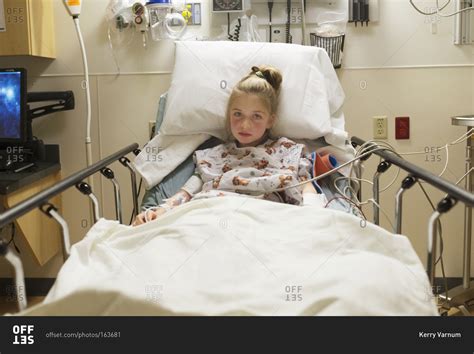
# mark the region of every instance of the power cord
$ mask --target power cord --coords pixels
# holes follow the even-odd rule
[[[269,41],[271,44],[272,40],[272,17],[273,1],[268,1],[267,3],[269,14]]]
[[[292,43],[290,29],[291,11],[291,0],[287,0],[287,13],[286,32],[286,43]]]
[[[240,17],[237,19],[237,23],[235,28],[234,30],[234,34],[233,36],[230,32],[230,13],[227,13],[228,17],[228,39],[231,41],[239,41],[240,33],[241,26],[242,26]]]
[[[20,250],[16,244],[14,239],[16,234],[16,231],[14,222],[12,222],[11,225],[11,237],[9,241],[8,240],[7,245],[11,245],[9,244],[13,243],[13,245],[18,254],[22,253],[20,251]]]

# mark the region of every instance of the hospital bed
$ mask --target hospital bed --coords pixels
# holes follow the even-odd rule
[[[421,179],[448,194],[430,221],[427,242],[429,246],[427,273],[406,237],[386,230],[360,216],[338,210],[308,206],[301,207],[240,196],[193,200],[167,213],[155,221],[136,227],[125,225],[115,220],[105,220],[95,213],[96,222],[82,240],[69,248],[66,223],[47,200],[74,185],[94,201],[93,192],[81,181],[119,159],[131,172],[135,209],[138,213],[136,179],[132,170],[139,172],[149,190],[155,189],[155,203],[168,196],[185,180],[186,162],[193,151],[214,138],[223,138],[218,129],[205,124],[217,117],[223,101],[229,91],[204,88],[200,92],[208,104],[202,112],[197,112],[196,120],[203,129],[195,132],[178,121],[188,113],[178,96],[190,98],[189,93],[181,92],[188,80],[196,80],[197,70],[187,78],[181,76],[180,68],[189,64],[183,56],[192,57],[206,70],[213,74],[213,56],[227,52],[236,59],[221,66],[221,77],[209,81],[230,86],[254,61],[283,66],[274,56],[283,49],[294,51],[292,58],[301,65],[310,62],[310,68],[303,66],[305,80],[300,103],[306,108],[296,113],[315,119],[314,108],[325,122],[300,122],[295,126],[288,120],[281,122],[280,129],[289,132],[286,136],[304,142],[308,147],[336,154],[341,164],[340,173],[350,173],[349,160],[356,155],[344,131],[343,94],[329,59],[323,50],[311,47],[262,43],[236,48],[227,43],[201,43],[177,42],[175,69],[165,108],[160,108],[165,114],[159,133],[140,152],[135,144],[127,147],[68,178],[0,215],[0,228],[38,206],[62,225],[65,263],[44,302],[24,311],[25,303],[19,303],[22,315],[438,315],[430,281],[434,280],[435,236],[434,222],[457,201],[474,206],[474,198],[458,187],[385,151],[354,137],[350,140],[354,146],[365,146],[365,153],[360,158],[376,155],[408,172],[414,179]],[[0,250],[15,264],[17,289],[23,289],[21,266],[12,251],[0,244]],[[138,154],[133,165],[124,156],[131,152]],[[285,90],[282,90],[283,109],[295,109],[291,102],[285,106]],[[291,65],[286,67],[295,78],[299,75]],[[166,184],[168,176],[174,176],[178,183]],[[119,219],[120,201],[116,196],[117,219]],[[318,97],[308,97],[303,93],[309,90]],[[304,129],[317,133],[306,135],[300,133]],[[196,108],[188,99],[186,105]],[[292,90],[298,91],[298,86],[290,86]],[[402,205],[399,192],[398,207]]]

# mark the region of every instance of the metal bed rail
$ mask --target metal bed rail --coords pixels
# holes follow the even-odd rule
[[[21,216],[37,207],[39,207],[48,202],[48,200],[60,193],[82,181],[84,179],[97,172],[131,152],[138,149],[138,144],[134,143],[87,167],[62,180],[57,184],[43,191],[24,201],[17,204],[0,215],[0,228],[2,228]]]
[[[374,186],[373,190],[374,198],[378,200],[378,178],[381,173],[388,169],[386,163],[395,165],[410,173],[403,181],[395,199],[395,227],[394,232],[400,234],[402,225],[402,196],[404,192],[410,188],[420,179],[447,194],[437,205],[428,222],[427,263],[426,271],[432,286],[434,286],[435,276],[437,245],[437,235],[438,225],[441,215],[449,211],[458,201],[464,203],[469,209],[474,206],[474,194],[461,188],[454,184],[420,167],[401,158],[391,151],[377,150],[372,153],[379,156],[385,160],[380,163],[374,176]],[[471,260],[470,256],[471,248],[471,233],[465,234],[464,246],[463,273],[463,285],[449,290],[450,297],[446,288],[446,294],[439,297],[445,300],[448,307],[458,307],[464,314],[468,313],[465,307],[467,303],[474,299],[474,283],[470,279],[470,268]],[[354,146],[361,146],[367,143],[358,137],[352,137],[351,141]],[[378,225],[378,209],[374,208],[374,222]],[[361,196],[360,189],[357,194]],[[373,147],[378,146],[374,142]]]
[[[435,175],[430,172],[399,157],[395,154],[389,151],[376,151],[372,153],[379,156],[386,161],[390,162],[390,163],[399,167],[420,179],[443,191],[453,198],[470,206],[474,206],[474,195],[461,188],[442,178]],[[365,141],[357,137],[352,137],[351,140],[355,144],[360,146],[366,143]]]
[[[47,201],[69,188],[75,186],[82,193],[90,197],[94,204],[94,220],[99,218],[97,201],[89,185],[82,181],[86,178],[99,171],[114,183],[114,187],[116,208],[121,207],[117,184],[112,171],[106,167],[117,160],[130,170],[132,179],[132,192],[134,200],[136,202],[137,196],[135,174],[129,160],[124,156],[130,153],[139,154],[138,144],[134,143],[85,168],[62,180],[58,183],[26,200],[15,205],[0,215],[0,229],[37,207],[48,216],[54,218],[60,225],[62,229],[62,248],[64,261],[68,258],[70,248],[69,231],[67,223],[61,216],[53,205]],[[3,256],[11,264],[14,269],[15,275],[15,286],[19,311],[26,309],[26,295],[24,283],[24,277],[22,264],[20,258],[10,250],[7,243],[0,239],[0,256]],[[134,201],[134,213],[138,212],[135,202]],[[121,215],[117,209],[117,217],[121,220]]]

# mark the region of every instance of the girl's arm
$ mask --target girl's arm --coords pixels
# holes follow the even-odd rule
[[[166,202],[153,209],[149,209],[139,214],[132,225],[135,226],[157,219],[160,216],[170,210],[178,206],[187,202],[192,199],[193,195],[200,191],[202,188],[203,183],[200,177],[196,173],[188,179],[188,180],[178,192],[170,198],[166,200]]]

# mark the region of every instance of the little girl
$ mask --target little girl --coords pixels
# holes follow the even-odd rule
[[[307,195],[315,195],[316,191],[311,183],[277,192],[266,192],[276,189],[290,186],[309,179],[311,162],[305,156],[303,144],[298,144],[284,137],[272,138],[271,129],[275,123],[282,76],[279,70],[269,65],[259,67],[252,67],[252,71],[238,82],[231,94],[228,102],[226,114],[226,130],[232,141],[208,149],[195,151],[193,156],[196,167],[194,174],[176,194],[155,210],[149,210],[138,215],[133,225],[138,225],[155,219],[162,214],[190,200],[220,196],[242,194],[273,201],[299,205],[303,204],[303,192]]]

